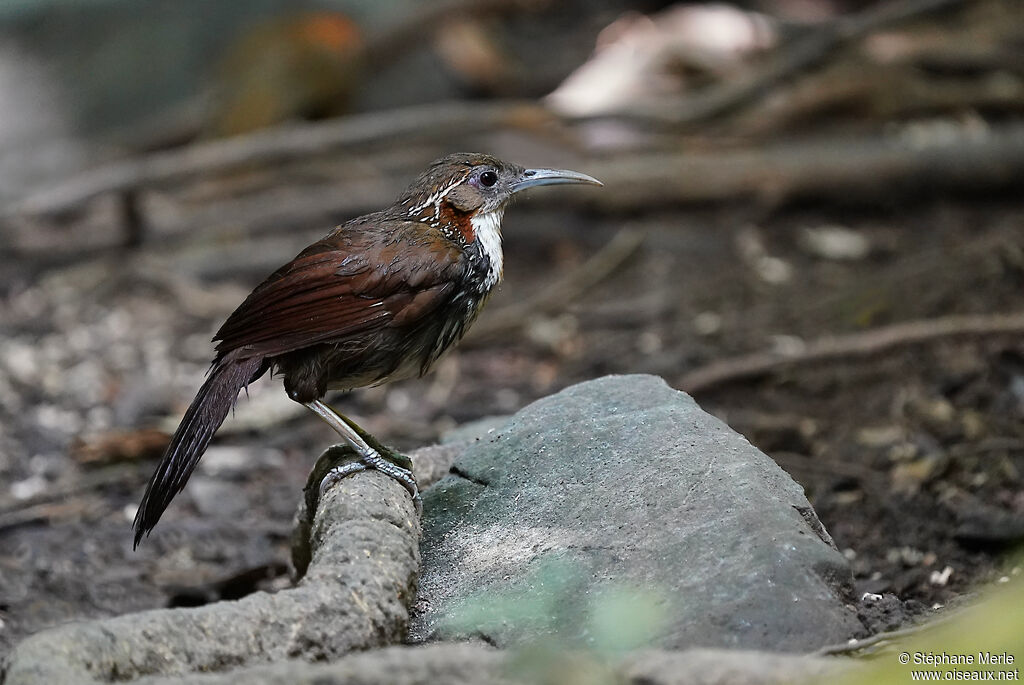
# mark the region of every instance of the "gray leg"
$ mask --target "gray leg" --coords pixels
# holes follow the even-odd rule
[[[329,487],[342,478],[367,468],[373,468],[399,481],[410,493],[418,505],[420,500],[417,484],[410,470],[397,465],[384,458],[364,440],[362,436],[341,416],[319,399],[304,404],[327,423],[359,454],[361,461],[334,467],[325,476],[320,485],[321,494]]]

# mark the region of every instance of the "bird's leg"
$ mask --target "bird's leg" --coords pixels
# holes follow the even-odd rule
[[[368,444],[367,445],[387,460],[400,467],[411,472],[413,467],[412,460],[407,456],[396,451],[377,441],[374,436],[363,429],[349,417],[339,414],[337,415]]]
[[[385,447],[351,420],[339,414],[319,399],[304,404],[311,410],[331,426],[355,451],[359,456],[359,461],[351,462],[336,466],[326,473],[320,484],[321,495],[329,487],[339,480],[352,474],[371,467],[399,481],[410,493],[418,505],[420,498],[417,485],[411,470],[412,462],[405,456]]]

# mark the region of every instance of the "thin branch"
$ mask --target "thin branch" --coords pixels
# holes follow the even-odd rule
[[[608,210],[644,210],[668,204],[722,202],[746,198],[775,202],[798,197],[840,197],[849,202],[860,195],[876,198],[915,189],[989,189],[1018,186],[1024,176],[1024,125],[1009,125],[988,130],[978,137],[967,132],[955,139],[916,142],[900,136],[871,135],[824,138],[741,149],[710,152],[668,152],[619,156],[612,160],[595,159],[586,163],[587,172],[606,182],[601,192],[586,194],[588,205]]]
[[[920,145],[893,135],[871,135],[780,143],[769,147],[701,152],[659,152],[580,160],[588,172],[606,181],[604,190],[584,196],[590,205],[611,210],[648,209],[666,204],[719,202],[754,197],[775,201],[794,197],[869,194],[873,197],[908,186],[926,188],[988,188],[1018,185],[1024,177],[1024,125],[1008,125],[989,129],[980,136],[966,133],[958,138]],[[83,174],[33,195],[7,211],[32,215],[65,211],[103,193],[119,192],[253,163],[309,156],[375,141],[408,139],[417,135],[441,136],[448,132],[468,133],[504,126],[535,126],[553,116],[538,106],[507,101],[502,103],[432,105],[348,118],[311,126],[272,130],[115,163]],[[290,226],[329,210],[335,201],[340,208],[353,200],[324,198],[324,192],[296,190],[294,203],[283,202],[273,216]],[[229,214],[233,228],[239,224],[238,216],[248,216],[241,205]],[[158,227],[152,218],[154,233],[173,233],[185,227]],[[188,216],[181,223],[194,227],[196,217]]]
[[[133,484],[134,481],[144,482],[145,478],[141,475],[137,463],[111,465],[98,470],[86,472],[73,478],[49,485],[44,491],[23,499],[4,498],[0,500],[0,516],[27,510],[39,505],[44,505],[65,500],[73,496],[115,485]]]
[[[463,136],[474,132],[552,119],[551,115],[537,105],[520,101],[498,101],[485,103],[447,102],[356,115],[314,124],[287,126],[142,156],[114,163],[76,175],[66,181],[32,195],[4,212],[9,215],[58,213],[69,210],[101,194],[132,190],[206,173],[222,171],[255,163],[269,163],[325,154],[335,149],[383,141],[392,142],[419,136],[436,137],[455,134]]]
[[[844,336],[827,336],[811,342],[799,353],[787,356],[772,352],[759,352],[716,361],[687,373],[678,383],[678,387],[689,393],[702,392],[727,383],[759,377],[785,368],[840,359],[871,356],[903,347],[931,342],[936,340],[997,335],[1024,335],[1024,311],[1009,314],[963,315],[902,323]]]

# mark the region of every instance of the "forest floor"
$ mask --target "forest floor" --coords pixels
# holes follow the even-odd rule
[[[912,321],[1015,311],[1024,287],[1024,209],[1013,197],[926,197],[873,207],[813,203],[760,211],[747,207],[662,210],[626,217],[522,203],[506,216],[506,280],[468,339],[428,377],[336,397],[336,405],[384,441],[405,449],[431,443],[459,423],[507,413],[570,384],[605,374],[654,373],[683,390],[692,385],[694,371],[714,361],[766,350],[792,356],[792,362],[762,375],[717,379],[694,390],[696,400],[770,455],[799,482],[854,571],[858,593],[895,593],[904,605],[890,621],[959,601],[980,585],[1020,571],[1009,551],[1024,538],[1024,344],[1019,334],[963,334],[885,345],[871,354],[839,352],[825,359],[800,358],[822,335],[844,336]],[[239,259],[215,266],[201,235],[45,268],[26,261],[5,263],[1,308],[7,341],[0,376],[0,607],[0,657],[25,635],[66,620],[110,615],[153,607],[197,604],[286,585],[291,518],[314,457],[333,440],[329,428],[286,399],[278,379],[260,381],[240,401],[193,480],[137,552],[131,550],[130,520],[156,459],[201,378],[213,350],[208,340],[223,318],[263,276],[324,231],[319,227],[216,244]],[[643,240],[611,270],[553,311],[523,316],[516,306],[546,299],[565,275],[587,273],[587,260],[624,229],[641,232]]]

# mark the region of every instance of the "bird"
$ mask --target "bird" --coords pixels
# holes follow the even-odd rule
[[[321,482],[332,482],[364,469],[376,469],[400,482],[418,503],[418,487],[410,469],[371,446],[361,428],[323,402],[328,390],[350,390],[422,375],[467,332],[503,276],[502,219],[509,201],[523,190],[548,184],[603,184],[589,175],[564,169],[527,168],[481,153],[454,153],[433,162],[388,208],[353,219],[335,228],[261,282],[229,316],[213,337],[215,355],[204,381],[177,428],[148,483],[133,523],[135,548],[151,532],[170,503],[182,489],[242,390],[268,372],[282,377],[286,394],[328,423],[356,453],[359,459],[333,468]]]

